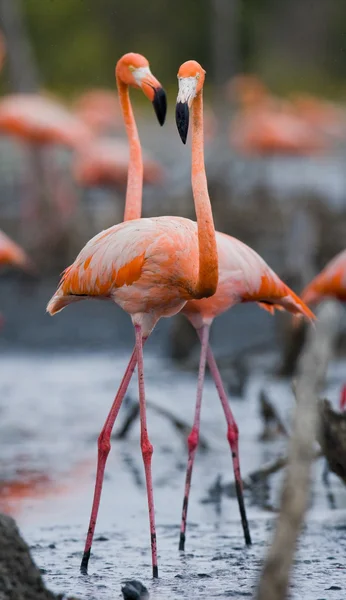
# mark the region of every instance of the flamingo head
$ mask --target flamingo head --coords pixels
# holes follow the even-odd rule
[[[179,88],[176,106],[176,122],[179,134],[183,143],[185,144],[187,138],[189,123],[189,110],[194,99],[202,90],[205,78],[205,72],[199,63],[193,60],[189,60],[181,65],[178,72],[178,82]]]
[[[151,73],[148,60],[142,55],[135,53],[127,53],[117,62],[116,69],[116,77],[126,85],[141,89],[143,92],[152,103],[160,125],[164,125],[167,108],[166,94],[160,82]]]

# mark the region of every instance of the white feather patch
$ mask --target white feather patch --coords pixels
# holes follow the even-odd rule
[[[138,86],[142,86],[141,85],[142,80],[147,76],[152,74],[151,73],[149,66],[144,66],[146,67],[141,67],[133,70],[133,76]]]
[[[196,94],[197,84],[197,77],[185,77],[183,78],[178,78],[179,89],[177,98],[177,102],[184,103],[188,103],[189,107],[191,106],[191,103],[194,98]]]

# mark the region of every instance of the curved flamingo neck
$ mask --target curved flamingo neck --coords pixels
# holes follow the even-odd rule
[[[142,206],[143,169],[142,151],[137,128],[130,100],[128,86],[117,76],[117,84],[120,102],[127,135],[129,143],[129,161],[126,196],[125,202],[124,221],[141,218]]]
[[[218,280],[218,258],[214,224],[207,183],[204,160],[204,142],[203,119],[203,97],[201,90],[194,99],[192,106],[192,185],[198,229],[199,263],[199,268],[198,279],[195,287],[196,293],[196,297],[207,297],[213,295],[216,291]]]

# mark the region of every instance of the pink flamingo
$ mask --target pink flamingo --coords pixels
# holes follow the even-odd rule
[[[274,314],[275,309],[284,310],[313,319],[313,314],[292,290],[286,286],[258,254],[252,249],[233,237],[217,232],[216,236],[219,262],[219,279],[216,293],[209,298],[187,301],[182,311],[195,328],[201,341],[201,349],[196,404],[193,428],[188,438],[188,460],[182,516],[179,549],[184,550],[185,546],[186,524],[189,496],[193,466],[199,438],[201,403],[206,361],[208,365],[221,401],[227,424],[227,437],[231,448],[237,495],[244,535],[247,544],[251,544],[251,540],[243,498],[238,445],[238,428],[231,411],[219,371],[209,343],[209,331],[214,318],[236,305],[245,302],[257,302],[259,306]],[[198,79],[185,80],[180,77],[176,111],[176,122],[182,141],[186,143],[189,119],[189,109],[195,95]],[[192,168],[192,185],[195,202],[196,186],[200,175]],[[192,139],[192,152],[196,141]]]
[[[31,260],[20,246],[9,238],[5,233],[0,230],[0,266],[13,266],[18,268],[30,274],[34,274],[35,270],[34,266]],[[0,329],[3,324],[4,320],[0,312]]]
[[[305,288],[302,293],[302,297],[306,303],[311,304],[318,303],[328,298],[333,298],[342,302],[346,302],[346,249],[339,253],[330,261],[327,264],[320,273],[315,276],[312,280]],[[346,386],[344,385],[341,391],[339,402],[340,411],[344,412],[346,408]]]
[[[127,144],[123,140],[112,137],[97,137],[81,148],[76,155],[73,167],[75,179],[79,184],[87,186],[107,185],[108,186],[118,186],[126,183],[129,164],[129,149]],[[144,170],[143,175],[145,183],[157,184],[164,179],[164,171],[161,165],[145,153],[144,156]]]
[[[93,134],[84,122],[54,99],[38,94],[12,94],[0,99],[0,132],[20,139],[29,144],[30,156],[32,162],[31,173],[34,173],[35,181],[35,186],[42,186],[42,180],[47,189],[47,196],[52,197],[62,221],[66,221],[75,207],[74,196],[62,183],[62,178],[58,177],[53,166],[47,162],[47,156],[43,151],[50,145],[61,145],[74,151],[78,148],[88,143]],[[41,209],[44,214],[47,208],[47,197],[42,203],[35,197],[36,213]],[[51,225],[57,230],[57,220],[55,214]],[[23,214],[26,221],[30,211],[24,207]],[[33,212],[30,206],[31,218]],[[49,234],[52,235],[52,227]]]
[[[98,135],[106,134],[111,130],[115,129],[120,123],[121,119],[119,102],[115,92],[109,90],[98,88],[100,89],[90,89],[79,97],[75,104],[74,111],[77,116],[81,119]]]
[[[316,303],[326,298],[334,298],[342,301],[346,301],[346,250],[343,250],[332,259],[324,268],[305,288],[302,293],[302,297],[307,304]]]
[[[73,149],[89,141],[91,134],[89,128],[76,116],[54,99],[38,94],[14,94],[3,97],[0,102],[0,131],[16,136],[36,144],[54,143],[64,145]]]
[[[336,139],[344,139],[346,122],[344,108],[338,105],[307,94],[294,94],[291,98],[291,103],[292,111],[302,119],[314,129],[326,136]]]
[[[131,317],[135,330],[135,346],[119,390],[98,441],[98,465],[94,499],[89,529],[81,567],[82,572],[86,573],[99,503],[106,459],[110,449],[110,434],[135,365],[138,360],[138,374],[141,428],[141,445],[146,479],[151,539],[153,577],[158,577],[157,552],[151,465],[153,449],[147,431],[143,361],[143,344],[160,318],[171,316],[179,311],[188,299],[209,296],[216,291],[218,276],[217,252],[214,227],[204,168],[203,134],[201,135],[203,71],[196,63],[188,63],[180,70],[180,76],[186,78],[199,76],[195,99],[193,136],[195,140],[193,155],[195,172],[200,174],[199,181],[195,184],[197,226],[192,220],[176,217],[165,217],[134,219],[133,206],[141,202],[142,172],[141,151],[128,94],[128,85],[140,87],[153,102],[159,117],[163,120],[166,105],[164,93],[159,83],[152,75],[147,61],[139,55],[127,54],[119,61],[116,68],[117,83],[127,130],[131,140],[129,174],[127,194],[126,218],[132,220],[114,226],[94,237],[82,250],[75,261],[64,273],[57,291],[48,304],[47,311],[53,315],[70,303],[89,297],[107,298],[119,304]]]
[[[29,273],[33,273],[34,269],[33,262],[32,264],[31,260],[20,246],[9,238],[5,233],[0,230],[0,266],[4,266],[9,265],[17,267]]]
[[[307,155],[320,153],[326,150],[327,144],[321,131],[317,131],[310,121],[297,111],[292,103],[280,100],[270,95],[264,84],[254,75],[242,75],[233,79],[229,86],[229,92],[230,98],[234,98],[240,102],[240,108],[232,120],[230,128],[230,141],[232,146],[242,153],[268,155],[278,154],[283,155]]]
[[[279,110],[274,110],[270,107],[256,107],[256,109],[239,113],[231,123],[230,137],[231,145],[241,152],[251,154],[273,155],[274,154],[303,156],[321,153],[326,150],[326,143],[322,135],[311,127],[308,123],[298,116],[283,108]]]

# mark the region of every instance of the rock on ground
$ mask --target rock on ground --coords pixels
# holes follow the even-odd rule
[[[56,596],[47,590],[44,584],[39,570],[36,566],[31,557],[28,546],[21,536],[14,520],[8,516],[0,514],[0,600],[57,600]]]

